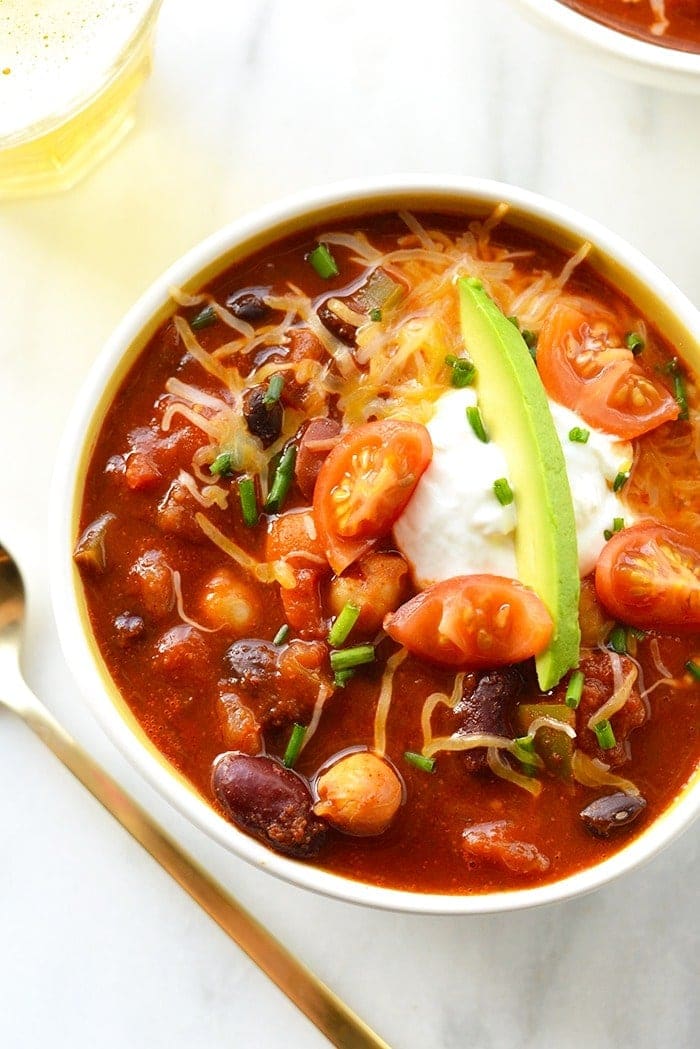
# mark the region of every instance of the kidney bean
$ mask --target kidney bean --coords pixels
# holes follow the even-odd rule
[[[267,448],[279,438],[282,429],[283,419],[283,408],[279,401],[268,405],[263,402],[267,390],[266,386],[256,386],[246,391],[243,398],[243,411],[247,426],[250,432],[261,440],[263,447]]]
[[[512,733],[510,722],[510,714],[514,703],[523,688],[523,681],[518,671],[511,667],[492,670],[482,674],[476,687],[471,694],[461,699],[454,710],[461,720],[460,731],[467,734],[483,733],[510,737]],[[486,748],[475,748],[464,753],[463,761],[468,771],[476,771],[487,767]]]
[[[597,836],[607,838],[619,830],[623,829],[635,820],[646,807],[646,802],[643,797],[619,792],[612,795],[602,797],[597,799],[581,811],[580,817],[589,831]]]
[[[295,467],[295,475],[298,487],[306,498],[312,499],[317,478],[323,463],[330,451],[332,446],[331,442],[339,435],[341,428],[340,423],[333,419],[325,417],[311,420],[304,430],[298,443]]]
[[[327,832],[325,824],[313,814],[311,793],[305,781],[296,773],[267,756],[251,756],[235,752],[227,752],[216,759],[212,775],[212,787],[217,798],[235,824],[281,853],[301,858],[315,856],[324,844]]]

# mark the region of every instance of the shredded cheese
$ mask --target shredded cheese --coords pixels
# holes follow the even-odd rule
[[[435,709],[440,705],[445,705],[453,710],[463,695],[463,684],[466,673],[461,671],[455,677],[452,691],[450,695],[440,692],[435,692],[428,696],[424,703],[421,715],[421,723],[424,745],[423,753],[425,754],[425,747],[432,741],[432,716]]]
[[[448,737],[434,737],[424,748],[423,752],[426,757],[431,757],[440,751],[462,751],[480,748],[495,748],[515,752],[517,748],[515,741],[506,737],[485,733],[475,733],[471,734],[457,733]]]
[[[262,583],[267,584],[278,582],[284,589],[292,589],[297,585],[293,570],[284,561],[266,562],[259,562],[249,555],[237,544],[223,533],[202,513],[198,512],[195,516],[195,521],[206,536],[245,571]]]
[[[587,726],[590,730],[594,730],[596,726],[603,721],[610,718],[625,706],[631,695],[633,686],[639,674],[637,668],[634,664],[623,680],[622,676],[620,656],[613,652],[608,653],[612,663],[614,674],[614,690],[612,696],[596,711],[588,719]]]
[[[542,783],[538,780],[518,772],[507,762],[497,747],[489,747],[487,751],[487,762],[491,771],[497,776],[512,783],[520,788],[525,790],[535,797],[539,795],[542,789]]]
[[[215,633],[219,628],[213,628],[207,627],[196,621],[190,617],[185,613],[183,596],[182,591],[181,576],[178,570],[170,569],[176,602],[176,606],[179,617],[185,623],[201,631]]]
[[[221,509],[226,510],[228,506],[228,497],[226,492],[219,486],[215,484],[206,485],[200,490],[191,474],[181,469],[178,475],[178,483],[189,492],[198,503],[205,508],[208,509],[215,505]]]
[[[608,765],[597,759],[592,759],[578,748],[574,753],[572,759],[572,774],[577,781],[586,786],[595,787],[608,786],[613,787],[627,794],[636,796],[640,793],[637,787],[630,781],[610,773]]]
[[[329,686],[322,682],[319,688],[311,719],[304,735],[300,750],[303,750],[306,745],[315,733],[319,723],[327,699],[332,695],[334,690]]]
[[[374,738],[375,742],[374,749],[378,755],[383,756],[386,750],[386,726],[393,693],[393,680],[395,672],[408,655],[407,650],[401,649],[387,660],[383,675],[375,715]]]

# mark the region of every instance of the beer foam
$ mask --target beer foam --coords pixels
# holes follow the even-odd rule
[[[139,28],[153,0],[57,0],[0,0],[0,138],[13,135],[39,122],[70,110],[75,102],[91,96],[108,80],[110,69]]]

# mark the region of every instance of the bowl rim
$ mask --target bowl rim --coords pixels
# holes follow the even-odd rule
[[[370,213],[373,204],[417,197],[453,204],[459,198],[467,205],[493,207],[504,200],[524,215],[544,226],[546,239],[557,230],[579,241],[588,240],[666,303],[686,333],[700,345],[700,313],[674,284],[641,253],[594,220],[536,193],[492,180],[448,174],[410,174],[360,178],[307,189],[234,220],[193,247],[158,277],[126,314],[95,359],[74,404],[59,447],[51,487],[49,513],[50,586],[54,613],[63,654],[91,711],[112,742],[153,787],[197,827],[240,858],[288,882],[333,898],[388,910],[428,914],[459,914],[510,911],[559,901],[587,893],[653,857],[700,814],[700,768],[673,802],[641,835],[600,864],[538,887],[471,895],[412,892],[360,882],[276,854],[220,816],[157,752],[136,735],[116,705],[117,692],[85,628],[80,580],[72,559],[75,515],[89,449],[85,435],[94,430],[101,401],[114,398],[117,369],[138,338],[148,341],[144,333],[169,300],[169,288],[186,284],[222,259],[218,273],[227,267],[223,260],[235,246],[291,221],[298,230],[311,225],[322,208],[348,208],[348,214]]]
[[[545,20],[567,35],[587,44],[611,57],[633,62],[662,75],[679,74],[684,77],[700,79],[700,54],[668,47],[635,37],[613,28],[567,6],[560,0],[515,0],[516,4],[529,10],[541,19]]]

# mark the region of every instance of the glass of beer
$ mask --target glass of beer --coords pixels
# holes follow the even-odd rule
[[[133,124],[136,93],[150,71],[155,22],[162,0],[23,0],[0,0],[0,199],[43,193],[70,187],[80,179],[116,145]]]

